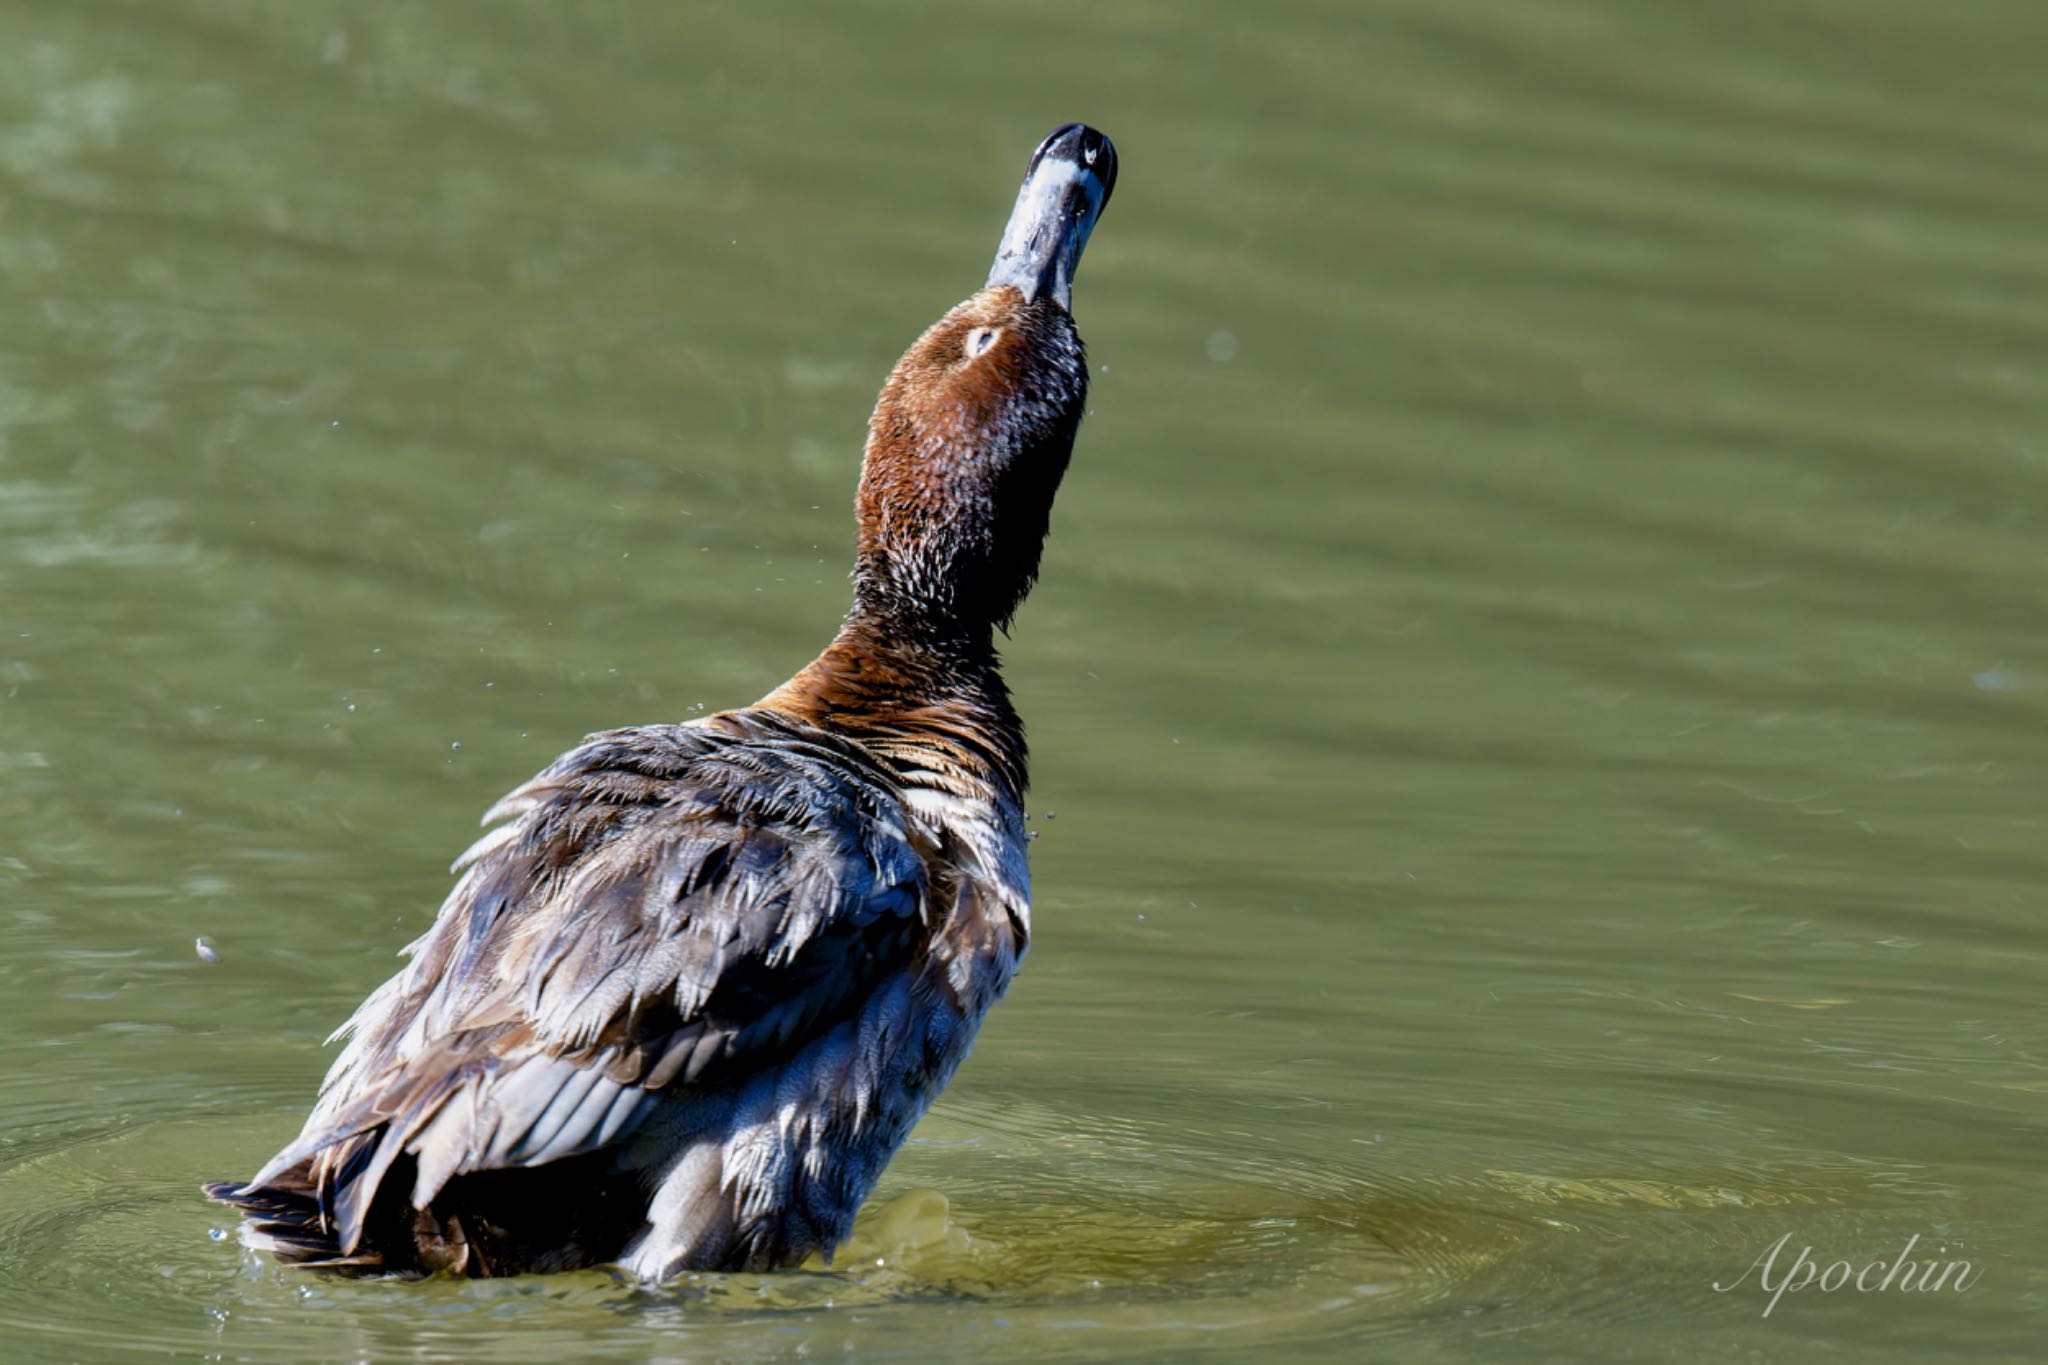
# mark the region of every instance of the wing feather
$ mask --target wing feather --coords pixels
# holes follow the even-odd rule
[[[771,712],[748,711],[683,725],[599,733],[495,805],[487,819],[507,821],[480,837],[455,865],[460,878],[431,929],[407,949],[408,965],[370,996],[337,1036],[347,1038],[303,1134],[251,1182],[259,1186],[306,1162],[323,1210],[332,1208],[343,1256],[354,1252],[386,1176],[403,1156],[415,1163],[410,1202],[421,1208],[461,1174],[548,1163],[625,1141],[668,1096],[762,1064],[824,1035],[921,951],[927,872],[906,811],[888,775],[858,750]]]

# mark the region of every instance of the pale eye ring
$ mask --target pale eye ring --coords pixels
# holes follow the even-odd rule
[[[976,327],[967,334],[964,345],[964,352],[967,359],[974,359],[987,350],[1001,335],[1000,329],[985,327]]]

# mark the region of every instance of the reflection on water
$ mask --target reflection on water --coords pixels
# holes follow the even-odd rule
[[[2042,423],[2038,149],[2048,134],[2034,8],[1991,0],[1965,24],[1913,5],[1434,4],[1036,8],[1028,21],[906,7],[674,15],[654,7],[451,3],[404,13],[259,1],[15,7],[0,53],[0,891],[0,1321],[14,1358],[772,1358],[851,1349],[937,1356],[1318,1358],[1373,1342],[1403,1359],[2025,1358],[2042,1301],[2043,954]],[[298,1125],[336,1025],[420,927],[482,808],[586,731],[748,701],[807,659],[844,609],[850,488],[873,386],[917,329],[979,281],[1023,147],[1069,116],[1105,126],[1125,153],[1118,202],[1076,292],[1098,375],[1045,567],[1009,655],[1036,752],[1037,943],[1027,971],[832,1268],[641,1289],[605,1276],[404,1286],[305,1280],[242,1253],[195,1183],[252,1168]],[[1915,1235],[1983,1267],[1964,1294],[1758,1300],[1713,1292],[1786,1234],[1824,1260],[1887,1257]]]

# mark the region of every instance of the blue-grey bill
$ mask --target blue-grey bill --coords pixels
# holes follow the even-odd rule
[[[1070,311],[1072,283],[1084,246],[1115,185],[1117,161],[1114,145],[1101,132],[1079,123],[1066,125],[1050,134],[1033,154],[987,281],[988,285],[1013,285],[1029,299],[1048,296]]]

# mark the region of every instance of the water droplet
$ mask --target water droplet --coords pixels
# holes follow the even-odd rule
[[[1226,330],[1217,330],[1210,334],[1206,342],[1206,352],[1211,360],[1218,363],[1226,363],[1234,359],[1238,353],[1238,341],[1234,334]]]

